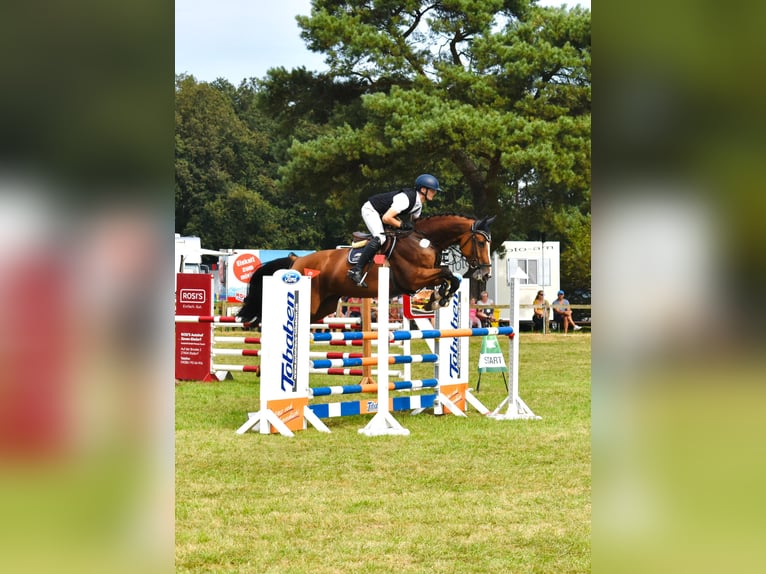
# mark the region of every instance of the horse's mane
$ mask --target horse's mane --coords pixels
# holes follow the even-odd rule
[[[260,322],[262,311],[263,287],[262,280],[264,276],[271,276],[277,270],[290,268],[295,258],[295,254],[291,253],[286,257],[275,259],[264,264],[255,271],[251,277],[246,298],[244,299],[243,304],[237,315],[244,322],[250,322],[257,324]]]
[[[450,212],[445,213],[433,214],[420,218],[416,221],[424,221],[429,220],[433,218],[448,217],[459,217],[473,220],[477,219],[475,216],[458,213]]]
[[[445,226],[440,225],[440,219],[461,218],[471,223],[471,232],[483,234],[490,241],[489,226],[495,218],[495,216],[478,219],[473,216],[459,213],[442,213],[440,214],[435,214],[416,220],[415,225],[415,230],[422,234],[425,233],[432,242],[442,242],[456,239],[453,237],[444,237],[443,232],[441,238],[437,237],[440,232],[438,228]],[[442,249],[447,245],[441,245]],[[448,221],[446,226],[450,226]]]

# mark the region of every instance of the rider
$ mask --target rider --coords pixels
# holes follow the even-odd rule
[[[441,191],[438,180],[431,174],[422,174],[415,180],[415,189],[408,188],[390,192],[373,195],[363,205],[361,209],[362,218],[373,237],[364,248],[356,264],[348,272],[348,277],[359,286],[368,287],[363,281],[363,268],[375,255],[385,239],[384,228],[385,224],[403,231],[414,229],[412,224],[403,221],[397,216],[409,214],[414,222],[420,215],[424,201],[433,200],[437,191]]]

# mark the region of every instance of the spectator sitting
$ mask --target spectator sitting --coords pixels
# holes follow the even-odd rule
[[[532,318],[533,324],[533,330],[544,331],[544,321],[548,318],[550,305],[548,301],[544,299],[544,293],[542,290],[537,292],[536,297],[533,302],[533,314]]]
[[[488,306],[494,303],[490,298],[489,300],[487,291],[481,291],[480,298],[477,304],[487,306],[482,308],[478,308],[476,315],[479,320],[480,320],[483,327],[490,327],[494,318],[493,313],[493,309]]]
[[[554,319],[559,325],[563,325],[564,334],[567,334],[570,324],[574,330],[579,330],[582,328],[575,324],[572,318],[572,312],[569,301],[563,297],[565,294],[563,290],[559,290],[557,294],[557,300],[553,303],[552,307],[554,311]]]
[[[391,298],[389,305],[389,321],[394,323],[401,322],[403,318],[402,311],[402,296],[400,296]]]
[[[482,327],[481,320],[477,316],[477,308],[473,306],[476,304],[476,297],[470,297],[469,316],[470,328],[478,328]]]
[[[339,316],[346,317],[361,317],[361,298],[355,297],[343,297],[340,307],[341,312]]]

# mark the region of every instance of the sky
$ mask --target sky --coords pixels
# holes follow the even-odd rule
[[[309,51],[300,37],[300,30],[295,20],[295,15],[310,15],[311,0],[279,0],[275,9],[268,0],[175,0],[175,74],[191,74],[199,81],[212,81],[223,77],[236,86],[243,80],[252,77],[263,78],[269,68],[282,66],[288,69],[304,66],[309,70],[321,71],[326,69],[322,55]],[[564,5],[573,6],[578,4],[590,10],[591,0],[539,0],[539,5],[559,6]]]

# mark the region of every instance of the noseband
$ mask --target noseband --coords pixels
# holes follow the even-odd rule
[[[477,236],[479,234],[485,238],[489,243],[491,240],[489,234],[483,231],[472,229],[469,236],[465,241],[461,241],[460,245],[461,251],[466,259],[470,269],[484,268],[487,267],[491,268],[491,263],[481,263],[479,260],[479,248]],[[472,248],[470,256],[466,256],[463,248],[470,242],[472,243]]]

